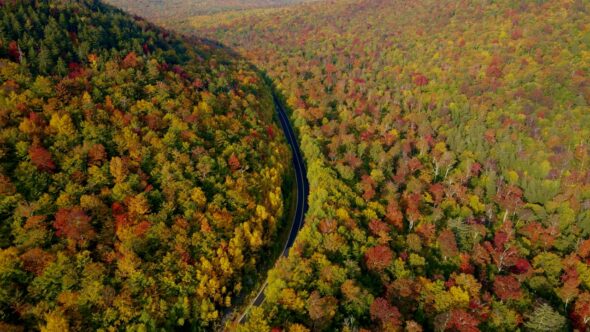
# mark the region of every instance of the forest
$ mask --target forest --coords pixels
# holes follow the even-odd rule
[[[285,208],[283,189],[285,176],[289,171],[290,153],[273,117],[274,109],[270,91],[252,65],[216,44],[196,38],[186,39],[97,1],[0,1],[0,331],[148,331],[181,329],[214,330],[257,269],[277,233]]]
[[[198,15],[177,28],[224,42],[267,72],[284,96],[299,135],[310,182],[309,211],[292,253],[270,272],[265,302],[240,329],[246,331],[284,330],[289,331],[540,331],[589,330],[590,317],[590,169],[589,165],[590,115],[590,4],[586,1],[555,1],[346,0],[321,2],[278,9],[216,14],[205,21]]]
[[[240,332],[383,331],[539,331],[590,331],[590,2],[583,0],[295,0],[215,1],[107,0],[132,15],[96,0],[47,1],[0,0],[0,331],[112,331],[235,330]],[[274,113],[273,94],[287,109],[303,155],[309,181],[309,207],[293,248],[266,273],[259,266],[270,261],[272,245],[279,245],[290,207],[291,155]],[[227,312],[242,310],[243,290],[266,278],[263,301],[248,310],[244,320],[227,321]]]

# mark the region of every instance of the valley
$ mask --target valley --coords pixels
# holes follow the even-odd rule
[[[590,326],[590,4],[584,0],[528,1],[514,0],[476,1],[420,0],[217,1],[177,0],[108,1],[131,14],[94,0],[64,2],[6,1],[1,3],[0,52],[0,330],[85,331],[219,330],[236,331],[586,331]]]

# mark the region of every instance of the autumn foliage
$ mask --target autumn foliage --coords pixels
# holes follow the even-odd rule
[[[393,254],[389,247],[380,245],[380,246],[373,247],[369,249],[365,253],[365,257],[366,263],[368,268],[373,270],[380,271],[384,269],[392,262]]]
[[[290,109],[308,167],[310,210],[290,257],[280,261],[270,275],[264,306],[270,325],[288,328],[291,321],[313,330],[402,330],[447,331],[586,330],[590,328],[586,294],[590,286],[590,212],[589,104],[590,100],[588,24],[589,3],[582,1],[384,1],[343,1],[335,0],[282,8],[213,14],[184,19],[178,28],[219,40],[243,54],[272,78]],[[320,323],[301,305],[315,292],[337,299],[335,318]],[[282,295],[289,293],[291,305],[284,305]],[[390,327],[385,326],[390,316],[395,321]]]
[[[533,1],[371,0],[314,1],[301,5],[249,10],[242,9],[301,1],[148,1],[111,0],[157,19],[194,37],[190,46],[173,34],[93,1],[71,2],[3,1],[0,24],[0,220],[7,220],[0,228],[0,328],[96,330],[135,330],[218,329],[243,288],[255,287],[251,276],[258,276],[257,262],[265,260],[282,215],[287,211],[281,186],[288,160],[283,135],[272,119],[272,100],[255,68],[217,47],[216,39],[257,66],[272,80],[294,126],[307,168],[310,187],[309,208],[293,249],[269,271],[264,304],[251,310],[247,323],[236,327],[240,331],[582,331],[590,330],[590,83],[589,2],[578,0]]]
[[[31,159],[31,161],[40,171],[51,172],[55,170],[55,164],[52,157],[51,153],[42,147],[31,147],[29,151],[29,155]]]
[[[260,266],[261,254],[275,238],[289,204],[283,204],[283,182],[289,163],[288,148],[274,119],[272,96],[254,67],[218,46],[195,38],[186,39],[97,1],[23,1],[0,1],[0,331],[81,331],[217,329],[226,311],[243,292],[245,283]]]
[[[91,219],[79,206],[71,209],[61,209],[57,211],[53,225],[56,231],[56,235],[73,241],[77,243],[81,243],[92,240],[96,235],[96,234],[91,224]]]

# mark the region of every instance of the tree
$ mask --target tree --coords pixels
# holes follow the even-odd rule
[[[39,70],[41,73],[46,75],[51,73],[51,69],[53,68],[53,61],[50,53],[45,47],[41,47],[41,49],[39,53],[38,54],[38,66]]]
[[[229,158],[228,161],[229,166],[232,171],[236,171],[240,169],[241,165],[239,160],[235,154],[236,153],[232,153]]]
[[[537,307],[536,307],[532,314],[528,316],[528,320],[525,324],[525,327],[531,331],[540,332],[546,332],[561,331],[565,328],[566,324],[566,319],[562,316],[549,305],[545,303]]]
[[[119,157],[112,157],[110,163],[110,170],[111,174],[115,179],[115,183],[120,183],[124,182],[127,176],[128,170],[126,165],[124,161]]]
[[[64,318],[64,313],[59,310],[56,310],[49,313],[45,316],[45,325],[40,328],[41,332],[70,332],[70,326],[65,316]]]
[[[429,83],[429,79],[427,77],[420,73],[415,73],[413,76],[413,81],[415,85],[420,87],[423,86],[427,85]]]
[[[18,251],[14,246],[6,249],[0,249],[0,310],[7,312],[20,291],[20,283],[25,280],[26,274],[21,269],[22,262],[18,256]]]
[[[105,149],[103,145],[101,144],[94,144],[88,151],[88,161],[90,165],[99,165],[107,158],[107,154]]]
[[[46,252],[40,248],[32,248],[23,253],[20,257],[23,263],[23,269],[34,274],[38,276],[42,274],[45,269],[54,259],[53,255]]]
[[[260,307],[253,307],[250,311],[249,316],[248,314],[248,319],[245,324],[242,324],[238,326],[236,331],[241,332],[265,332],[270,331],[270,327],[268,324],[267,318],[265,317],[264,312]]]
[[[588,239],[583,241],[578,245],[577,251],[580,257],[585,258],[586,258],[590,257],[590,239]]]
[[[122,67],[126,69],[129,68],[134,68],[138,65],[138,61],[137,54],[134,52],[129,52],[125,57],[122,62]]]
[[[473,332],[480,331],[478,327],[479,321],[472,315],[468,313],[461,309],[455,309],[450,312],[445,328],[446,331],[469,332]]]
[[[370,307],[370,315],[372,320],[380,324],[385,331],[385,329],[393,331],[398,328],[401,324],[401,315],[399,311],[396,307],[389,304],[386,299],[379,297],[374,300]]]
[[[457,256],[459,253],[456,241],[455,235],[450,229],[446,229],[441,232],[438,238],[438,242],[442,254],[445,259],[451,257]]]
[[[55,170],[56,166],[52,158],[51,153],[44,148],[38,146],[34,146],[29,149],[29,155],[33,164],[41,171],[52,173]]]
[[[91,218],[85,214],[85,212],[79,207],[75,207],[70,209],[66,209],[62,208],[57,211],[53,225],[56,230],[56,235],[59,237],[63,237],[74,242],[75,244],[82,245],[94,239],[97,234],[91,224]]]
[[[582,330],[586,330],[590,321],[590,293],[584,291],[576,300],[571,312],[570,315],[574,322],[576,328]]]
[[[137,218],[141,218],[142,217],[149,212],[150,207],[147,198],[142,194],[132,197],[129,200],[128,208],[128,212],[133,216]]]
[[[64,61],[61,57],[59,57],[56,64],[55,69],[55,73],[61,76],[65,76],[67,73],[67,69],[66,65]]]
[[[553,253],[549,252],[545,252],[536,256],[533,260],[532,264],[535,269],[539,272],[544,274],[552,285],[556,285],[560,283],[560,279],[562,272],[563,268],[562,261],[559,256]]]
[[[288,332],[309,332],[310,330],[303,325],[295,323],[296,324],[291,324],[289,327]]]
[[[390,265],[393,258],[393,253],[390,248],[384,245],[379,245],[368,249],[365,253],[365,261],[368,268],[372,270],[380,271],[384,269]]]
[[[207,201],[207,197],[205,195],[205,194],[201,188],[197,187],[196,187],[192,189],[191,198],[198,208],[204,208]]]
[[[395,200],[391,199],[388,203],[386,210],[386,220],[399,230],[402,230],[404,226],[403,221],[403,214],[400,210],[398,206],[398,204]]]
[[[374,235],[379,236],[384,236],[388,234],[390,229],[390,225],[389,227],[386,223],[374,219],[369,222],[369,228]]]
[[[17,42],[13,40],[9,42],[8,48],[8,52],[11,59],[11,60],[15,61],[22,62],[23,56],[23,54]]]
[[[505,276],[499,275],[495,277],[494,284],[494,291],[497,296],[502,300],[517,300],[522,297],[522,293],[519,282],[514,276],[510,275]]]
[[[521,189],[513,185],[505,185],[500,188],[497,193],[495,199],[498,204],[505,209],[503,217],[503,222],[505,222],[508,216],[511,212],[514,213],[519,207],[523,205],[522,197],[523,193]]]
[[[307,301],[306,306],[309,316],[315,323],[319,327],[323,326],[325,323],[330,321],[336,312],[337,305],[337,301],[334,297],[330,296],[322,297],[318,291],[313,291]]]

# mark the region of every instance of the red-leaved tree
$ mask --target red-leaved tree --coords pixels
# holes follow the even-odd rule
[[[229,166],[232,171],[236,171],[236,170],[240,169],[241,165],[239,160],[235,154],[233,154],[229,157],[228,162]]]
[[[475,332],[480,331],[477,327],[479,323],[478,319],[461,309],[455,309],[450,312],[450,316],[447,322],[445,327],[445,331],[470,332]]]
[[[370,307],[370,315],[372,320],[378,322],[384,327],[393,330],[401,325],[401,315],[397,307],[392,306],[388,303],[386,299],[379,297],[373,301]]]
[[[31,161],[40,171],[48,172],[52,173],[55,169],[55,164],[49,151],[42,147],[34,146],[29,149],[29,154]]]
[[[494,281],[494,291],[497,296],[502,300],[516,300],[522,297],[522,293],[521,291],[520,284],[514,276],[510,275],[507,276],[497,275]]]
[[[79,207],[75,207],[71,209],[59,209],[55,216],[55,220],[52,224],[56,230],[56,235],[73,241],[78,244],[95,239],[96,233],[91,224],[91,218],[85,214],[85,212]]]
[[[393,254],[389,247],[383,245],[379,245],[368,249],[365,254],[365,258],[366,264],[369,269],[374,270],[380,271],[386,268],[392,262]]]

